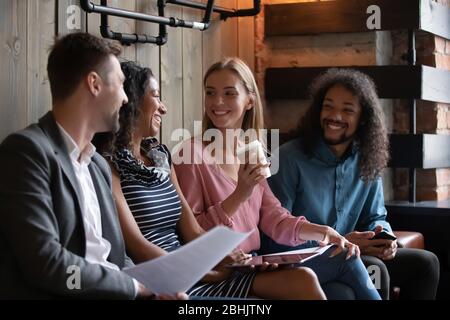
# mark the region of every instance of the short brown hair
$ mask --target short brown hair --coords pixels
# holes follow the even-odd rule
[[[106,61],[110,55],[119,56],[122,52],[122,46],[117,42],[104,39],[85,33],[72,33],[57,40],[51,50],[48,60],[47,69],[53,101],[60,101],[69,97],[74,91],[83,77],[92,71],[101,72],[100,67],[102,63]]]

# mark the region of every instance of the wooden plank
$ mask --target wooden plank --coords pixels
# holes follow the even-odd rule
[[[28,109],[27,123],[35,122],[52,107],[52,102],[49,83],[47,73],[47,64],[48,54],[52,45],[53,45],[56,26],[55,0],[47,0],[43,1],[27,0],[27,41],[28,45],[27,56],[27,111]]]
[[[435,1],[427,0],[420,0],[420,9],[421,13],[420,18],[420,29],[448,39],[450,39],[450,9],[449,5],[444,5],[440,4]]]
[[[27,1],[22,1],[4,0],[0,2],[0,39],[1,43],[0,60],[0,68],[1,72],[0,85],[0,95],[2,99],[0,106],[0,142],[9,134],[24,127],[27,123],[27,100],[26,96],[27,88],[27,24]]]
[[[132,19],[128,19],[110,16],[109,19],[108,24],[111,30],[115,32],[126,33],[135,33],[135,27],[136,21]],[[87,15],[87,23],[88,33],[101,37],[100,29],[101,19],[101,15],[97,13],[91,13]],[[135,11],[136,7],[136,0],[108,0],[107,4],[111,7],[119,8],[127,10]],[[136,60],[136,48],[133,44],[132,46],[125,46],[124,51],[121,57],[124,59],[134,61]],[[100,0],[92,1],[95,4],[100,4]]]
[[[367,12],[367,8],[372,5],[377,5],[380,9],[381,30],[404,29],[415,29],[419,28],[419,0],[337,0],[335,1],[328,1],[282,4],[265,5],[265,35],[270,36],[293,35],[302,35],[324,33],[357,32],[361,32],[370,31],[367,26],[367,20],[372,14]]]
[[[377,65],[377,49],[375,44],[379,38],[375,32],[360,33],[324,34],[320,35],[300,36],[272,37],[266,37],[260,45],[264,45],[265,54],[260,57],[264,60],[263,67],[291,67],[314,66],[327,66],[331,63],[334,65]],[[351,43],[351,46],[344,45]],[[257,55],[262,55],[259,51]]]
[[[376,85],[380,98],[392,99],[397,98],[413,98],[445,103],[450,103],[450,71],[442,70],[430,67],[417,65],[418,66],[397,65],[393,66],[365,66],[339,67],[356,69],[365,73],[372,77]],[[301,68],[266,68],[265,86],[266,99],[303,99],[307,98],[307,90],[314,78],[326,71],[329,67],[305,67]]]
[[[161,72],[160,68],[161,56],[161,51],[160,47],[155,44],[135,44],[136,48],[136,60],[140,65],[148,67],[151,69],[155,77],[158,81],[161,88]],[[136,33],[141,34],[146,34],[150,36],[155,36],[155,37],[159,35],[159,25],[154,23],[150,23],[141,21],[136,21]],[[139,12],[155,15],[158,15],[158,10],[157,3],[153,1],[152,2],[145,0],[136,0],[136,10]],[[161,131],[157,137],[161,142]],[[165,120],[163,117],[163,124]]]
[[[194,120],[199,122],[202,120],[203,112],[203,88],[202,41],[202,31],[183,28],[182,32],[183,52],[182,56],[183,78],[183,128],[189,130],[191,134],[194,134]],[[183,10],[183,19],[190,21],[202,21],[205,11],[192,9],[184,7]],[[196,132],[196,134],[200,134],[202,130],[200,132]],[[201,124],[197,126],[201,128]]]
[[[252,71],[254,72],[255,60],[255,18],[253,17],[238,17],[238,55],[241,59],[245,61]],[[253,0],[242,0],[238,2],[238,9],[247,9],[253,7]]]
[[[423,169],[434,168],[450,168],[450,135],[441,135],[423,134],[423,147],[424,145],[423,154]]]
[[[149,67],[152,71],[156,79],[160,80],[160,47],[154,44],[135,44],[136,50],[136,61],[138,62],[143,66]],[[158,36],[159,32],[159,26],[158,24],[140,21],[136,21],[136,34],[145,34],[151,36]],[[158,10],[156,2],[152,1],[144,0],[136,0],[136,10],[143,13],[155,15],[158,15]]]
[[[220,20],[219,14],[214,14],[209,29],[204,31],[203,42],[203,60],[204,72],[214,63],[228,56],[238,56],[238,29],[237,25],[238,21],[236,18],[230,18],[225,21]],[[237,0],[217,0],[214,5],[230,8],[236,8]]]
[[[427,169],[438,168],[445,168],[450,167],[450,135],[419,134],[413,135],[408,134],[404,135],[398,134],[392,134],[390,137],[390,145],[391,159],[389,165],[391,167],[402,167]]]
[[[83,32],[87,30],[87,14],[81,8],[79,4],[79,0],[57,0],[57,30],[56,32],[58,36],[64,35],[68,33],[79,32]]]
[[[421,98],[425,100],[438,102],[445,103],[450,103],[450,70],[446,70],[442,69],[425,66],[422,66],[422,94]]]
[[[203,56],[203,67],[204,73],[214,63],[221,59],[222,55],[221,51],[221,30],[222,22],[217,14],[213,14],[211,22],[209,28],[203,32]],[[219,6],[220,0],[219,0],[215,4]]]
[[[238,48],[238,19],[234,18],[230,18],[225,21],[222,21],[221,32],[221,53],[222,53],[221,57],[234,56],[238,56],[239,53]],[[238,5],[238,0],[222,0],[214,2],[219,6],[227,7],[232,8],[236,8]]]
[[[162,99],[166,106],[168,111],[163,120],[161,134],[161,141],[170,148],[174,146],[174,142],[170,140],[173,130],[183,127],[183,76],[182,57],[183,53],[182,49],[183,45],[182,34],[182,29],[168,27],[168,37],[169,41],[161,49],[161,89]],[[183,12],[181,6],[168,5],[166,9],[166,17],[181,17]]]
[[[116,32],[134,34],[136,27],[136,20],[132,19],[126,19],[118,17],[109,17],[109,25],[112,31]],[[136,4],[135,0],[108,0],[108,6],[133,11],[136,9]],[[134,45],[124,46],[124,51],[121,57],[128,60],[135,61],[136,59],[136,48]],[[100,17],[97,13],[96,15]]]
[[[378,93],[381,98],[400,98],[405,97],[420,98],[421,90],[421,85],[420,76],[421,70],[419,65],[413,67],[400,65],[398,66],[370,66],[338,67],[341,68],[352,68],[364,72],[373,78],[377,86]],[[265,85],[266,99],[303,99],[308,98],[307,92],[310,85],[314,78],[315,78],[331,67],[304,67],[300,68],[270,68],[266,69]]]
[[[99,37],[101,37],[100,28],[100,19],[101,15],[96,13],[90,13],[88,14],[87,15],[87,29],[90,34],[95,35]],[[94,0],[96,1],[91,1],[95,4],[100,5],[100,0]]]

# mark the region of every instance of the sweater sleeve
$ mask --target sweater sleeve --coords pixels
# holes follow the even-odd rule
[[[300,236],[300,230],[303,224],[308,221],[303,216],[295,217],[288,211],[282,207],[278,199],[273,194],[266,181],[263,181],[261,184],[264,190],[260,212],[260,219],[259,228],[267,235],[275,241],[280,244],[291,246],[296,246],[305,242]]]
[[[222,202],[217,202],[210,206],[205,205],[205,199],[208,195],[203,191],[208,189],[202,176],[200,166],[203,164],[192,163],[194,164],[177,163],[179,164],[174,164],[174,166],[179,184],[185,198],[192,210],[200,226],[206,230],[208,230],[218,225],[224,225],[231,228],[233,226],[233,222],[222,208]]]

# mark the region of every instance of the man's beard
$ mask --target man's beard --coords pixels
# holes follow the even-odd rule
[[[345,131],[336,139],[328,139],[325,135],[325,128],[327,124],[330,121],[323,121],[326,123],[323,123],[321,132],[324,140],[327,145],[331,145],[331,146],[343,144],[347,142],[351,141],[355,138],[356,134],[356,132],[352,133],[354,134],[347,135]],[[348,129],[348,125],[347,128],[345,129]]]
[[[111,132],[115,134],[116,133],[118,132],[120,128],[119,115],[119,111],[116,112],[118,113],[115,113],[111,120]]]
[[[322,130],[322,134],[323,138],[327,145],[339,145],[345,143],[354,139],[356,135],[357,134],[347,135],[344,133],[337,139],[327,139]]]

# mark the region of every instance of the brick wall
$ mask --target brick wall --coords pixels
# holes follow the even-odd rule
[[[416,38],[417,63],[443,69],[450,70],[450,41],[434,35],[423,32],[418,32]],[[423,101],[417,101],[417,133],[444,134],[450,134],[450,104],[446,104]],[[443,200],[450,199],[450,169],[426,169],[428,170],[417,170],[417,201],[430,200]],[[408,118],[408,109],[405,101],[394,101],[395,105],[394,112],[394,124],[393,131],[397,133],[407,133],[409,129]],[[393,32],[392,37],[394,46],[393,59],[393,63],[400,64],[406,63],[407,41],[407,34],[404,32]],[[408,193],[408,172],[404,169],[396,169],[394,172],[394,197],[399,200],[403,200],[407,199]],[[450,0],[440,0],[439,3],[450,6]]]
[[[264,38],[264,12],[255,18],[255,75],[264,97],[264,76],[266,67],[313,66],[346,65],[406,64],[408,35],[406,31],[357,33],[349,34],[326,34],[313,36]],[[432,35],[425,32],[417,32],[416,39],[417,63],[439,68],[450,70],[450,41]],[[450,134],[450,105],[417,100],[417,133]],[[435,170],[417,170],[417,200],[442,200],[450,198],[450,169],[439,169]],[[270,128],[279,128],[283,131],[288,131],[296,126],[299,118],[303,115],[307,102],[298,100],[292,101],[282,101],[266,102],[266,125]],[[390,132],[401,133],[407,133],[409,129],[408,122],[408,111],[407,102],[403,100],[382,100],[387,120],[387,126]],[[408,193],[408,172],[404,169],[386,169],[383,178],[386,199],[406,200]],[[263,4],[287,3],[292,2],[312,2],[317,0],[306,0],[302,1],[294,0],[262,0]],[[450,6],[450,0],[438,0],[437,2]]]
[[[331,66],[391,64],[392,54],[391,32],[377,32],[334,34],[326,34],[310,36],[297,36],[264,38],[264,9],[261,13],[255,19],[255,75],[263,97],[264,95],[264,79],[265,69],[269,67],[322,66]],[[307,102],[299,100],[282,100],[266,102],[265,113],[266,125],[270,128],[279,128],[281,132],[286,132],[295,127],[306,109]],[[386,199],[393,199],[393,172],[390,168],[383,173],[384,190]],[[393,104],[391,100],[382,100],[386,116],[388,129],[392,132],[393,122]],[[263,4],[287,3],[292,2],[312,2],[316,1],[280,0],[262,0]]]

